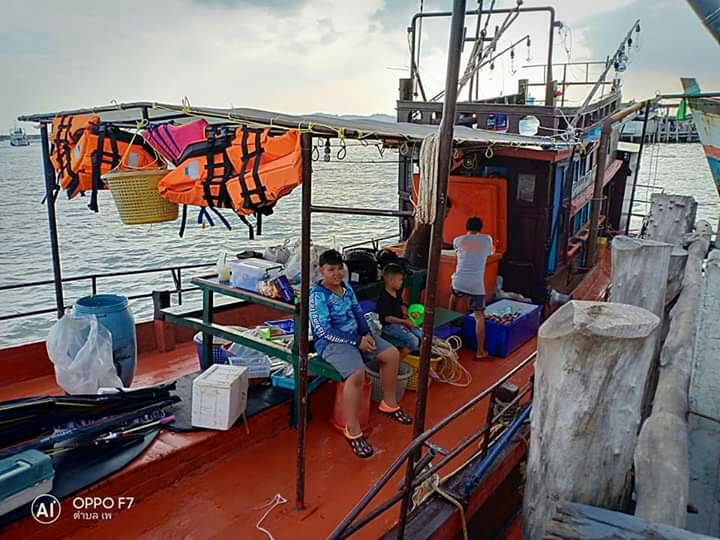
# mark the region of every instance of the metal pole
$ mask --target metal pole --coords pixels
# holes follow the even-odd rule
[[[299,386],[296,390],[296,398],[299,402],[297,421],[297,462],[296,485],[296,510],[304,510],[305,472],[305,447],[307,420],[307,381],[308,377],[309,329],[309,301],[310,267],[311,221],[312,171],[312,135],[304,132],[301,136],[302,158],[302,189],[301,252],[301,284],[299,366]]]
[[[437,163],[438,169],[435,209],[435,222],[432,227],[426,287],[425,306],[425,315],[421,348],[413,440],[424,432],[428,387],[428,382],[435,310],[435,303],[442,245],[443,228],[447,199],[447,190],[456,111],[457,91],[460,65],[466,0],[454,0],[451,23],[445,90],[445,99],[441,124],[439,130]],[[412,486],[414,478],[414,465],[418,457],[419,451],[415,450],[408,462],[405,479],[405,493],[403,498],[398,529],[398,538],[403,538],[412,494]]]
[[[642,155],[644,146],[649,115],[650,104],[648,103],[645,107],[643,126],[640,144],[639,148],[636,168],[632,187],[625,232],[626,236],[629,232],[630,224],[632,218],[634,201],[636,192],[636,188],[640,169]]]
[[[597,157],[597,165],[593,196],[591,203],[591,217],[589,227],[589,236],[585,253],[584,266],[589,267],[594,266],[595,260],[597,239],[599,230],[599,220],[602,203],[602,196],[604,185],[604,180],[606,169],[610,138],[613,124],[638,111],[651,102],[651,100],[646,100],[633,105],[606,118],[603,123],[600,139],[598,144]]]
[[[57,312],[57,317],[61,318],[65,312],[62,280],[57,225],[55,209],[55,193],[56,183],[55,172],[49,158],[50,153],[48,131],[46,123],[41,123],[41,142],[46,195],[46,201],[51,249],[55,292]]]
[[[550,23],[548,41],[548,52],[546,76],[546,88],[545,107],[554,107],[554,92],[552,63],[553,59],[554,33],[555,25],[555,13],[554,9],[550,9]]]

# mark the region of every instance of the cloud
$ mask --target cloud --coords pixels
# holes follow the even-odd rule
[[[213,8],[226,8],[241,9],[249,6],[266,9],[278,14],[282,13],[295,12],[299,10],[306,4],[307,0],[214,0],[191,0],[196,4]]]
[[[689,75],[696,77],[704,88],[720,88],[720,50],[686,2],[678,2],[674,0],[655,0],[651,3],[644,0],[635,0],[606,16],[584,20],[578,27],[584,43],[597,58],[613,53],[626,31],[637,18],[641,19],[641,31],[639,37],[640,50],[631,54],[632,62],[625,77],[626,95],[637,98],[653,96],[656,90],[667,92],[682,91],[678,77]]]

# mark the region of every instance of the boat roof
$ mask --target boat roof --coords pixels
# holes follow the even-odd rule
[[[202,117],[213,123],[229,123],[269,128],[306,130],[318,135],[354,139],[378,139],[401,142],[421,141],[427,136],[438,131],[438,125],[432,125],[320,114],[296,115],[251,108],[219,108],[195,107],[185,103],[180,105],[150,102],[131,102],[98,107],[19,116],[18,120],[45,123],[51,122],[57,116],[88,114],[98,114],[102,121],[134,127],[145,120],[149,122],[190,119]],[[459,145],[486,144],[495,144],[511,146],[536,147],[545,150],[549,148],[568,147],[569,143],[559,138],[543,136],[530,136],[492,131],[461,126],[454,126],[454,139]]]

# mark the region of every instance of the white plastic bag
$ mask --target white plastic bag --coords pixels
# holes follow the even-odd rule
[[[72,313],[68,313],[54,324],[50,330],[46,344],[49,357],[54,364],[57,384],[69,394],[94,394],[102,387],[124,387],[117,373],[113,360],[112,335],[108,330],[99,324],[95,316],[85,317],[76,317]]]

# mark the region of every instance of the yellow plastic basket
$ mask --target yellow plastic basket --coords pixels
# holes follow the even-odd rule
[[[420,359],[418,355],[408,355],[401,361],[410,366],[413,370],[412,374],[407,383],[406,389],[413,391],[416,391],[418,386],[418,378]],[[437,372],[439,365],[444,359],[440,357],[434,357],[430,359],[431,370]],[[428,385],[432,384],[432,378],[428,378]]]
[[[148,224],[177,220],[178,215],[178,205],[165,200],[160,195],[157,187],[160,179],[169,172],[165,169],[147,169],[131,171],[113,172],[105,174],[102,178],[107,182],[122,222],[127,225]]]

